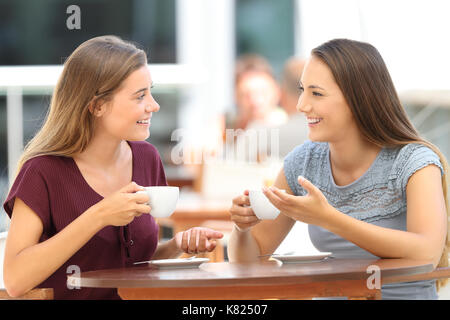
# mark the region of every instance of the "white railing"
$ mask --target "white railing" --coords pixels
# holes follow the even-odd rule
[[[23,95],[30,94],[51,94],[63,69],[63,65],[48,65],[46,66],[0,66],[0,94],[6,95],[7,105],[7,134],[8,154],[9,180],[10,182],[15,171],[13,164],[17,163],[23,149],[23,110],[22,101]],[[156,86],[155,91],[173,88],[180,88],[199,85],[206,82],[207,76],[206,69],[202,66],[197,66],[177,64],[148,64],[152,77],[152,79]]]
[[[47,65],[45,66],[0,66],[0,92],[5,93],[8,88],[19,87],[25,90],[36,91],[52,89],[56,84],[57,80],[63,69],[63,65]],[[148,64],[152,77],[155,84],[166,86],[180,86],[196,84],[205,81],[206,74],[205,69],[197,66],[174,64]]]

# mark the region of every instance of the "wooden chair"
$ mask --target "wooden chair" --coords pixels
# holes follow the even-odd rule
[[[53,300],[54,298],[54,292],[52,288],[36,288],[38,289],[33,289],[21,296],[17,297],[11,297],[7,292],[5,289],[0,289],[0,300]]]

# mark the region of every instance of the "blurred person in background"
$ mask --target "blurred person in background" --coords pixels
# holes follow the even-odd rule
[[[160,109],[151,92],[153,82],[149,71],[146,53],[132,44],[114,36],[105,36],[91,39],[81,44],[64,63],[64,67],[53,94],[48,115],[43,126],[26,147],[18,165],[18,172],[4,205],[5,212],[11,217],[4,258],[4,285],[11,297],[18,297],[36,287],[53,288],[55,299],[120,299],[116,289],[84,288],[68,288],[66,281],[68,266],[77,266],[81,272],[103,269],[130,267],[136,262],[177,257],[183,253],[209,252],[215,248],[216,242],[223,234],[207,228],[194,228],[178,233],[170,240],[163,243],[158,242],[158,224],[151,215],[148,195],[136,192],[147,186],[166,186],[167,182],[160,155],[156,148],[145,140],[149,137],[152,114]]]
[[[227,122],[227,129],[231,127],[234,131],[234,139],[227,139],[226,144],[232,143],[240,160],[251,163],[265,161],[268,157],[271,149],[272,135],[272,129],[286,122],[288,118],[287,113],[279,106],[280,98],[280,88],[273,74],[272,68],[265,58],[256,54],[246,54],[241,56],[237,59],[235,71],[235,97],[237,110],[235,118]]]
[[[298,99],[300,95],[299,82],[305,64],[305,60],[297,57],[292,57],[285,62],[280,82],[280,88],[281,92],[280,97],[280,106],[284,109],[288,116],[287,122],[275,128],[279,130],[279,154],[280,158],[283,158],[298,145],[302,144],[308,137],[308,126],[305,115],[298,111],[297,108]]]
[[[285,111],[278,106],[280,99],[280,90],[273,73],[272,68],[265,58],[256,54],[247,54],[241,56],[237,59],[235,73],[235,95],[237,110],[237,114],[232,127],[235,129],[244,129],[268,127],[272,127],[281,124],[287,120],[287,115]]]

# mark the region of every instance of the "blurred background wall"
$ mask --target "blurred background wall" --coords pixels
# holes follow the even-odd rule
[[[245,53],[257,53],[267,58],[278,79],[284,63],[291,56],[307,57],[313,47],[332,38],[343,37],[370,42],[378,48],[385,60],[408,113],[420,132],[439,147],[450,159],[450,43],[447,39],[450,26],[448,15],[450,4],[447,0],[313,0],[128,0],[80,0],[76,1],[54,0],[0,0],[0,197],[3,204],[17,159],[23,147],[40,127],[47,111],[58,68],[69,54],[83,41],[98,35],[114,34],[137,43],[148,53],[150,68],[155,81],[154,96],[162,107],[152,122],[150,142],[158,148],[165,164],[169,178],[182,178],[187,174],[182,165],[171,162],[171,152],[178,142],[173,135],[177,128],[185,130],[184,138],[201,148],[214,142],[220,133],[215,122],[222,114],[234,111],[234,63],[236,58]],[[68,5],[78,5],[81,11],[81,30],[69,30],[66,25]],[[7,229],[8,221],[1,207],[0,231]],[[38,83],[31,82],[32,77],[37,77]],[[21,66],[20,70],[11,67]]]

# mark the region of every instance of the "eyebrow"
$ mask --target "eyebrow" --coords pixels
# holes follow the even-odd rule
[[[313,89],[318,89],[325,90],[325,89],[317,85],[312,85],[308,86],[308,88]],[[302,87],[303,85],[301,81],[300,80],[299,83]]]
[[[141,92],[145,91],[149,88],[144,88],[140,89],[132,94],[133,95],[134,95]]]
[[[142,88],[133,93],[132,95],[134,95],[141,92],[148,90],[148,87],[144,88]],[[150,86],[151,87],[153,87],[154,83],[152,82]]]

